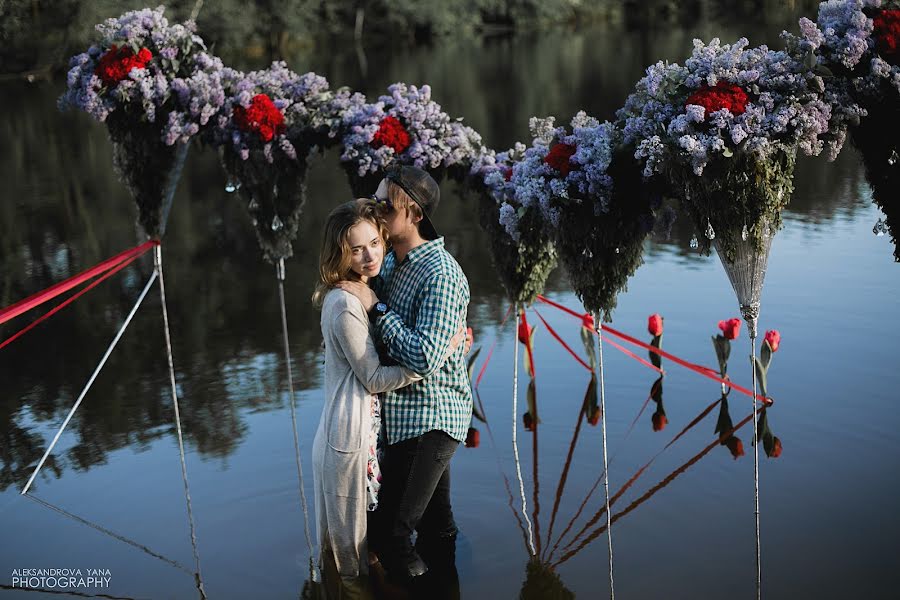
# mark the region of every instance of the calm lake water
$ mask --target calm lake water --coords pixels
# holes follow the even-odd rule
[[[776,399],[768,418],[785,451],[779,459],[760,458],[763,595],[768,598],[896,598],[900,521],[894,503],[900,487],[900,420],[897,409],[900,274],[889,239],[872,235],[878,212],[855,153],[848,150],[835,162],[801,159],[784,228],[775,238],[763,295],[760,329],[778,328],[783,340],[769,373],[769,390]],[[195,598],[194,563],[170,394],[158,292],[151,292],[32,488],[45,505],[18,494],[148,278],[153,266],[147,256],[0,353],[0,584],[10,586],[13,568],[108,568],[114,597]],[[307,579],[308,552],[299,497],[274,269],[261,259],[248,217],[236,196],[224,193],[224,179],[214,153],[194,146],[185,169],[164,243],[168,303],[202,579],[209,598],[296,598]],[[454,509],[462,531],[457,558],[462,598],[516,598],[525,582],[528,551],[515,514],[521,507],[511,438],[515,423],[528,517],[542,550],[565,529],[602,471],[600,428],[582,426],[564,492],[554,517],[554,502],[589,376],[540,326],[536,335],[537,399],[541,420],[537,436],[522,430],[526,383],[520,377],[518,415],[512,415],[514,328],[499,326],[508,305],[491,264],[487,240],[478,225],[476,200],[447,183],[436,221],[472,284],[470,318],[482,356],[497,342],[479,389],[494,439],[482,423],[480,448],[459,450],[453,462]],[[672,29],[638,32],[615,28],[480,40],[452,40],[414,52],[367,49],[364,65],[353,48],[318,49],[288,61],[296,71],[316,70],[332,82],[376,95],[393,81],[432,84],[434,96],[452,116],[462,116],[497,150],[528,139],[528,117],[551,114],[566,122],[579,109],[610,119],[646,66],[659,59],[684,60],[694,36],[774,44],[802,12],[788,19],[709,19]],[[54,105],[65,81],[35,84],[3,83],[0,89],[0,181],[0,306],[7,305],[139,242],[132,201],[113,173],[105,129],[81,114],[59,114]],[[621,598],[751,598],[755,595],[752,424],[738,432],[748,454],[736,460],[718,445],[613,525],[616,593]],[[711,367],[717,321],[739,315],[734,294],[717,256],[702,257],[689,248],[690,226],[682,218],[669,239],[648,241],[644,262],[620,297],[612,326],[648,341],[646,318],[657,311],[666,317],[664,349]],[[310,447],[324,399],[318,315],[310,303],[320,232],[329,209],[351,196],[334,152],[318,159],[311,169],[305,223],[287,267],[286,291],[305,491],[311,497]],[[611,491],[616,490],[720,395],[717,384],[668,363],[663,396],[669,424],[662,432],[651,431],[652,403],[631,430],[656,374],[607,345],[604,350]],[[613,508],[614,515],[639,499],[713,442],[717,408],[656,459]],[[608,596],[606,536],[600,536],[556,568],[563,585],[580,598]],[[541,305],[540,314],[581,355],[577,320]],[[746,331],[742,331],[730,363],[734,379],[750,386]],[[572,308],[581,308],[560,269],[549,279],[548,296]],[[603,505],[602,486],[589,500],[566,541]],[[749,398],[732,393],[729,404],[735,423],[751,412]],[[3,339],[34,317],[24,317],[0,327]],[[10,598],[36,595],[5,589]]]

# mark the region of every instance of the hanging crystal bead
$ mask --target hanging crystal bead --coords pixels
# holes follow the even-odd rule
[[[896,150],[893,150],[891,155],[888,159],[888,164],[892,166],[895,165],[900,158]]]
[[[284,225],[280,218],[276,215],[273,220],[271,224],[271,229],[276,232],[281,230],[284,226]]]
[[[708,219],[707,227],[705,233],[706,238],[710,240],[714,240],[716,235],[710,221]]]
[[[615,248],[615,253],[618,254],[620,253],[620,248],[618,247]]]
[[[748,239],[749,235],[749,231],[746,224],[744,224],[742,229],[741,236],[742,240],[746,241]]]
[[[256,200],[255,198],[251,198],[250,202],[248,204],[248,210],[252,212],[253,211],[255,211],[259,209],[259,204]]]
[[[880,237],[885,235],[886,224],[880,218],[875,224],[873,228],[873,232],[876,236]]]
[[[225,191],[228,193],[232,193],[236,191],[237,188],[233,180],[229,178],[226,183],[225,187]]]
[[[690,248],[693,249],[697,249],[699,246],[699,242],[696,236],[696,235],[691,238],[690,243]]]

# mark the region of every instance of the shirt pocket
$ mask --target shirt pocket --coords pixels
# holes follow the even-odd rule
[[[369,401],[369,396],[344,393],[335,399],[327,425],[327,442],[330,448],[338,452],[347,453],[361,452],[365,447],[367,438],[366,431],[366,425],[369,421],[365,416],[362,411]]]

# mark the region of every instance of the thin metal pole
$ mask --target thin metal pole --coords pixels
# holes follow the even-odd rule
[[[284,288],[285,272],[284,258],[280,258],[276,265],[276,275],[279,291],[285,359],[289,391],[291,419],[295,451],[295,457],[298,475],[298,483],[303,514],[306,541],[308,548],[311,573],[314,568],[313,546],[311,541],[307,500],[303,483],[303,478],[295,404],[295,397],[292,376],[285,296]]]
[[[605,499],[605,508],[607,524],[607,534],[608,542],[610,598],[614,600],[613,549],[611,533],[611,519],[609,485],[608,476],[609,472],[608,467],[607,435],[606,422],[605,389],[605,372],[603,362],[602,323],[600,311],[594,316],[599,348],[598,356],[600,393],[600,402],[604,477]]]
[[[514,457],[522,502],[522,514],[527,524],[528,534],[528,543],[532,556],[536,556],[532,523],[527,514],[527,508],[518,450],[517,441],[517,432],[518,414],[517,404],[519,351],[518,350],[518,327],[514,327],[514,370],[513,374],[512,431],[512,440],[514,453]],[[518,323],[519,311],[519,307],[516,303],[515,310]]]
[[[755,362],[756,319],[754,319],[750,330],[752,378],[752,389],[753,393],[752,400],[754,430],[753,431],[754,465],[755,513],[756,570],[756,594],[757,600],[761,600],[761,547],[760,524],[760,503],[759,480],[758,424],[757,399],[757,376]]]
[[[197,541],[192,509],[192,503],[189,488],[178,398],[177,392],[172,349],[162,264],[162,253],[161,246],[156,246],[154,250],[154,259],[155,271],[158,275],[161,299],[161,306],[164,325],[164,335],[165,339],[176,428],[180,459],[190,530],[192,547],[196,570],[195,574],[197,586],[203,600],[207,598],[203,585]]]
[[[27,493],[34,480],[58,441],[61,435],[88,392],[96,378],[127,328],[157,276],[156,272],[154,271],[127,317],[99,363],[61,426],[20,494],[24,495]]]

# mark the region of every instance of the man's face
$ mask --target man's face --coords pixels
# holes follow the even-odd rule
[[[412,216],[408,210],[396,209],[391,207],[384,209],[383,216],[390,238],[395,241],[403,240],[409,237],[410,233],[416,229]],[[376,191],[375,196],[378,200],[383,202],[388,199],[388,179],[383,179],[380,183]]]

